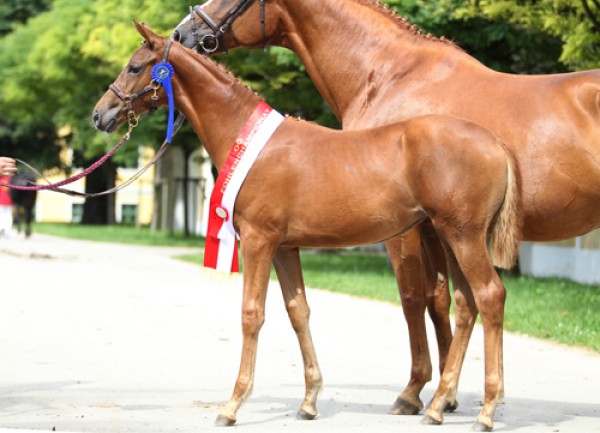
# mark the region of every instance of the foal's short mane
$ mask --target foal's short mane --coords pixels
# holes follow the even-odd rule
[[[413,35],[429,41],[434,41],[448,44],[460,49],[455,43],[447,39],[443,36],[439,38],[430,33],[424,33],[418,25],[410,23],[408,17],[401,17],[397,15],[398,10],[394,8],[390,8],[388,4],[382,4],[381,0],[353,0],[359,3],[364,4],[379,13],[392,20],[397,25],[404,30],[407,31]]]

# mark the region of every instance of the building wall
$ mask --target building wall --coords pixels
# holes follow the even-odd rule
[[[131,214],[130,210],[135,208],[136,217],[133,223],[143,225],[151,224],[154,202],[154,193],[153,189],[154,177],[154,168],[151,168],[133,183],[117,193],[115,202],[116,210],[116,221],[120,223]],[[40,191],[37,198],[35,216],[37,222],[78,222],[84,202],[84,198],[48,191]],[[120,185],[136,174],[139,168],[118,168],[117,173],[116,185]],[[138,164],[140,168],[146,165],[149,160],[154,156],[154,150],[150,148],[142,148]],[[85,192],[85,178],[66,186],[66,188],[81,192]],[[46,175],[49,181],[56,182],[65,179],[65,172]],[[81,172],[81,168],[72,171],[72,175],[76,175]]]
[[[541,243],[524,242],[521,247],[519,258],[521,271],[525,275],[530,275],[538,277],[560,277],[587,284],[600,284],[600,230],[595,230],[583,236],[559,242]]]

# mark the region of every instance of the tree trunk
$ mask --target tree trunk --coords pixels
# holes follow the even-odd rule
[[[94,198],[89,198],[85,200],[81,224],[111,225],[115,224],[115,198],[113,193],[107,195]],[[114,187],[115,183],[117,168],[115,164],[107,160],[103,165],[91,173],[86,177],[85,190],[88,193],[100,192]]]

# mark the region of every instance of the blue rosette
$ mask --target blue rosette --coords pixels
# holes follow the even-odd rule
[[[174,99],[171,80],[174,74],[174,68],[169,62],[160,62],[153,67],[151,72],[153,80],[163,86],[167,95],[168,101],[168,122],[166,140],[169,144],[172,140],[174,126]]]

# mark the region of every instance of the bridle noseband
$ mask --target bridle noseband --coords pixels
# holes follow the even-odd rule
[[[116,96],[120,98],[125,103],[127,110],[128,123],[130,132],[138,125],[140,117],[133,108],[133,101],[142,96],[150,92],[154,92],[151,98],[151,106],[149,110],[150,113],[154,111],[158,108],[158,96],[157,94],[158,90],[161,86],[161,84],[153,79],[150,84],[135,92],[128,94],[119,89],[114,83],[109,85],[109,89],[114,92]],[[167,61],[171,45],[173,41],[169,39],[166,44],[164,53],[162,59],[163,63]]]
[[[255,0],[241,0],[236,6],[223,17],[219,23],[215,23],[212,19],[203,9],[200,5],[190,6],[190,14],[192,33],[197,51],[201,50],[206,54],[211,54],[216,52],[220,47],[223,54],[227,54],[227,49],[223,42],[223,36],[229,29],[233,22],[245,12]],[[201,39],[198,35],[198,29],[194,17],[194,11],[214,33],[205,35]],[[266,48],[265,17],[265,0],[259,0],[260,8],[260,20],[262,32],[262,36],[263,48]]]

